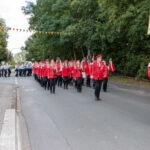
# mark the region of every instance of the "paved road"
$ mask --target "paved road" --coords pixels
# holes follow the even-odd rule
[[[77,93],[73,87],[70,87],[69,91],[58,88],[56,90],[56,94],[54,95],[40,87],[38,83],[33,80],[33,78],[29,78],[18,78],[18,83],[20,87],[22,109],[27,123],[28,129],[32,147],[32,150],[149,150],[150,148],[150,93],[149,89],[145,90],[139,89],[133,90],[135,89],[124,86],[120,86],[116,84],[110,84],[108,93],[102,93],[102,101],[98,102],[94,101],[93,96],[93,89],[85,88],[84,86],[83,93]]]
[[[10,109],[11,107],[15,107],[15,101],[16,97],[14,96],[16,96],[15,89],[14,78],[9,78],[7,81],[6,79],[1,77],[0,80],[0,133],[1,131],[2,125],[4,117],[5,111],[6,109]]]

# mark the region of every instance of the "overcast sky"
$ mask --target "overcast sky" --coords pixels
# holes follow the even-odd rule
[[[5,19],[6,25],[10,27],[25,29],[27,29],[29,25],[28,24],[27,18],[23,13],[21,9],[22,6],[25,6],[26,3],[24,2],[27,0],[0,0],[0,17],[4,19]],[[8,45],[8,49],[12,51],[14,53],[18,52],[21,47],[24,46],[24,43],[26,39],[30,36],[30,33],[19,32],[13,31],[9,31],[8,34],[9,34]],[[32,1],[36,1],[34,0],[29,0]]]

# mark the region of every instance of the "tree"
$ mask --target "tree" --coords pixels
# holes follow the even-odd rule
[[[145,65],[145,70],[147,65],[150,60],[150,37],[146,35],[147,30],[148,20],[150,9],[150,1],[148,0],[103,0],[37,0],[36,4],[28,2],[26,7],[23,7],[24,12],[26,15],[30,15],[29,23],[31,29],[42,31],[56,31],[64,33],[60,36],[55,36],[36,34],[32,35],[26,42],[26,45],[24,49],[28,52],[27,58],[30,60],[33,58],[40,60],[48,58],[54,58],[60,55],[62,59],[80,59],[87,54],[89,49],[95,55],[100,53],[104,54],[104,59],[108,60],[111,57],[115,63],[117,69],[116,74],[123,75],[132,76],[134,77],[139,76],[140,71],[140,77],[143,77],[144,73],[141,68]]]
[[[17,63],[21,63],[26,61],[26,52],[22,51],[23,52],[19,52],[14,55],[14,61]]]
[[[8,52],[7,47],[7,39],[8,37],[7,32],[2,29],[2,26],[5,26],[5,24],[4,20],[0,18],[0,29],[1,27],[0,32],[0,62],[3,61],[7,61]]]

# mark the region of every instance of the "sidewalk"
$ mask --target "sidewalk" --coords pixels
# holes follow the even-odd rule
[[[5,111],[6,109],[15,108],[15,98],[16,100],[15,95],[16,97],[15,88],[14,89],[15,85],[11,84],[5,84],[0,82],[0,132],[1,130],[3,121],[5,113]]]

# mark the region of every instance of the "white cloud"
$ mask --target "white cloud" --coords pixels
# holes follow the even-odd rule
[[[25,0],[0,0],[0,18],[1,16],[4,20],[5,18],[6,25],[12,27],[16,28],[27,29],[29,27],[28,23],[27,18],[23,13],[21,9],[21,7],[26,5]],[[14,53],[18,52],[23,45],[24,47],[24,43],[31,34],[29,33],[19,32],[13,31],[9,31],[8,48],[10,50]],[[34,1],[36,0],[31,0]]]

